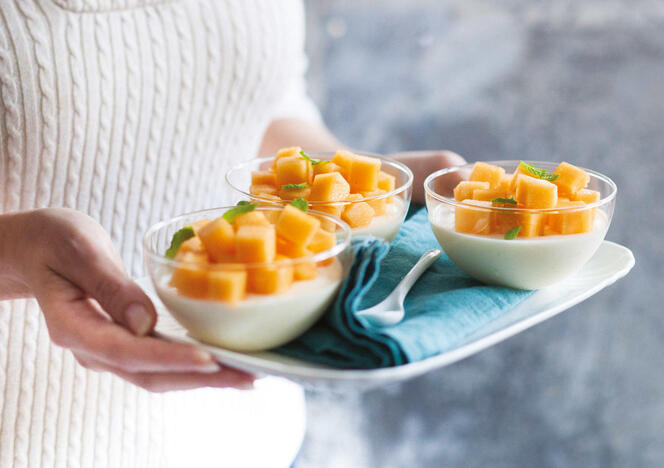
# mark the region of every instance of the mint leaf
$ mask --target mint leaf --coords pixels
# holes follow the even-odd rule
[[[490,201],[493,203],[500,204],[508,204],[515,205],[517,204],[516,200],[512,197],[508,198],[496,198]]]
[[[520,165],[529,172],[534,175],[541,179],[549,181],[554,181],[559,178],[559,174],[554,174],[550,173],[544,169],[538,168],[530,164],[520,161]]]
[[[225,220],[232,224],[236,216],[242,214],[247,213],[252,211],[256,208],[257,204],[252,202],[240,201],[237,206],[226,211],[222,216]]]
[[[325,160],[320,160],[314,159],[310,157],[305,153],[302,151],[300,151],[300,155],[306,160],[310,162],[312,166],[329,163],[331,161]]]
[[[507,231],[504,236],[504,239],[508,240],[512,240],[516,239],[519,233],[522,228],[522,226],[517,226]]]
[[[302,211],[307,212],[308,210],[308,201],[303,198],[298,198],[293,200],[290,204],[299,209]]]
[[[286,190],[291,189],[295,189],[299,190],[308,188],[310,186],[306,183],[301,183],[299,184],[290,184],[282,185],[282,189]]]
[[[244,200],[240,201],[235,205],[238,206],[243,206],[251,204],[251,202]]]
[[[195,235],[193,227],[189,226],[185,226],[179,230],[173,235],[170,246],[167,250],[165,254],[166,257],[172,259],[175,257],[182,243],[191,238]]]

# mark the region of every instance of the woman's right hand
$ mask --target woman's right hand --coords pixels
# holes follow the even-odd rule
[[[120,257],[109,236],[97,222],[81,212],[58,208],[47,209],[0,215],[0,298],[35,297],[41,306],[51,339],[57,345],[71,350],[80,364],[89,369],[110,372],[148,390],[156,392],[204,387],[225,387],[250,388],[254,377],[236,370],[220,366],[209,353],[192,345],[171,343],[149,336],[156,322],[156,314],[153,304],[140,287],[127,276]]]

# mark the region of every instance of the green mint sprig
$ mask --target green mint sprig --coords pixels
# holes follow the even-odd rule
[[[300,151],[300,155],[306,160],[310,162],[313,166],[321,164],[326,164],[330,162],[331,161],[325,160],[320,160],[314,159],[310,157],[305,153],[302,151]]]
[[[515,205],[517,204],[516,200],[512,197],[508,198],[499,198],[501,197],[491,200],[492,203],[501,204],[508,204]]]
[[[504,238],[506,240],[512,240],[516,239],[519,233],[522,228],[522,226],[518,226],[509,230],[505,233]]]
[[[226,221],[232,224],[236,216],[253,211],[256,207],[257,203],[245,201],[239,201],[237,206],[226,211],[222,216]]]
[[[191,238],[195,235],[193,227],[189,226],[185,226],[179,230],[173,235],[170,246],[166,251],[165,256],[170,259],[173,259],[176,255],[182,243]]]
[[[297,184],[290,184],[282,185],[282,189],[286,190],[293,189],[300,190],[308,188],[310,186],[306,183],[301,183]]]
[[[306,199],[299,197],[301,198],[294,199],[290,204],[304,212],[308,212],[308,203]]]
[[[534,166],[525,162],[521,161],[520,164],[525,170],[541,179],[543,179],[552,182],[559,178],[559,174],[550,173],[544,169],[541,169]]]

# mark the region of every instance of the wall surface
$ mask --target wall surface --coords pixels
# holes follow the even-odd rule
[[[664,4],[641,0],[550,0],[542,3],[525,0],[479,1],[323,0],[307,2],[311,90],[332,130],[347,144],[372,151],[443,148],[455,150],[470,160],[506,159],[567,160],[609,174],[619,185],[618,206],[608,238],[633,248],[638,263],[630,276],[573,309],[510,340],[452,366],[398,386],[356,395],[309,394],[309,430],[299,461],[299,468],[358,467],[624,467],[655,467],[664,464],[664,375],[661,370],[664,351],[664,213],[661,187],[664,169]]]

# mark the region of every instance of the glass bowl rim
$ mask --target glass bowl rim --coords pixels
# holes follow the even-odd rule
[[[609,177],[596,171],[582,167],[576,166],[586,172],[592,177],[596,178],[607,184],[610,188],[610,193],[598,201],[582,206],[561,207],[547,208],[530,208],[498,206],[484,207],[458,201],[453,198],[443,196],[435,192],[431,186],[434,180],[441,176],[465,169],[470,169],[474,166],[475,162],[462,165],[453,166],[439,170],[428,175],[423,184],[427,198],[430,197],[438,201],[449,205],[466,207],[481,210],[493,210],[505,212],[530,213],[563,212],[570,212],[581,211],[606,205],[615,200],[617,193],[617,186]],[[538,167],[555,165],[557,167],[558,163],[547,161],[523,160],[497,160],[493,161],[480,161],[490,164],[502,167],[506,165],[519,165],[521,161]]]
[[[342,242],[338,242],[334,247],[308,256],[277,260],[273,262],[251,263],[211,263],[205,266],[205,269],[215,271],[223,271],[262,268],[284,265],[294,265],[306,262],[317,262],[337,257],[350,246],[352,235],[350,226],[342,220],[326,213],[313,210],[309,211],[334,222],[337,226],[342,228],[343,234]],[[174,266],[190,265],[202,268],[198,262],[187,262],[168,258],[162,253],[154,251],[149,244],[151,236],[167,226],[190,216],[201,215],[215,211],[232,209],[238,205],[234,205],[198,210],[182,214],[153,224],[145,233],[142,240],[142,245],[144,256],[158,263]],[[259,205],[255,209],[268,210],[284,210],[284,205]],[[335,233],[335,237],[339,236]]]
[[[411,170],[405,164],[383,155],[367,152],[356,152],[348,150],[356,155],[372,157],[380,159],[396,167],[406,174],[407,178],[406,182],[393,190],[385,193],[364,197],[360,199],[352,201],[340,201],[334,202],[316,201],[306,200],[312,206],[344,206],[349,204],[377,200],[398,195],[407,190],[413,185],[414,176]],[[263,162],[267,162],[273,160],[276,155],[268,155],[250,159],[236,165],[231,168],[226,172],[225,179],[229,186],[235,191],[240,193],[249,198],[272,204],[280,202],[267,198],[252,194],[239,188],[231,182],[230,177],[232,172],[245,169],[247,165]],[[306,155],[314,157],[333,157],[337,152],[311,152]],[[281,200],[281,202],[289,202],[289,200]]]

